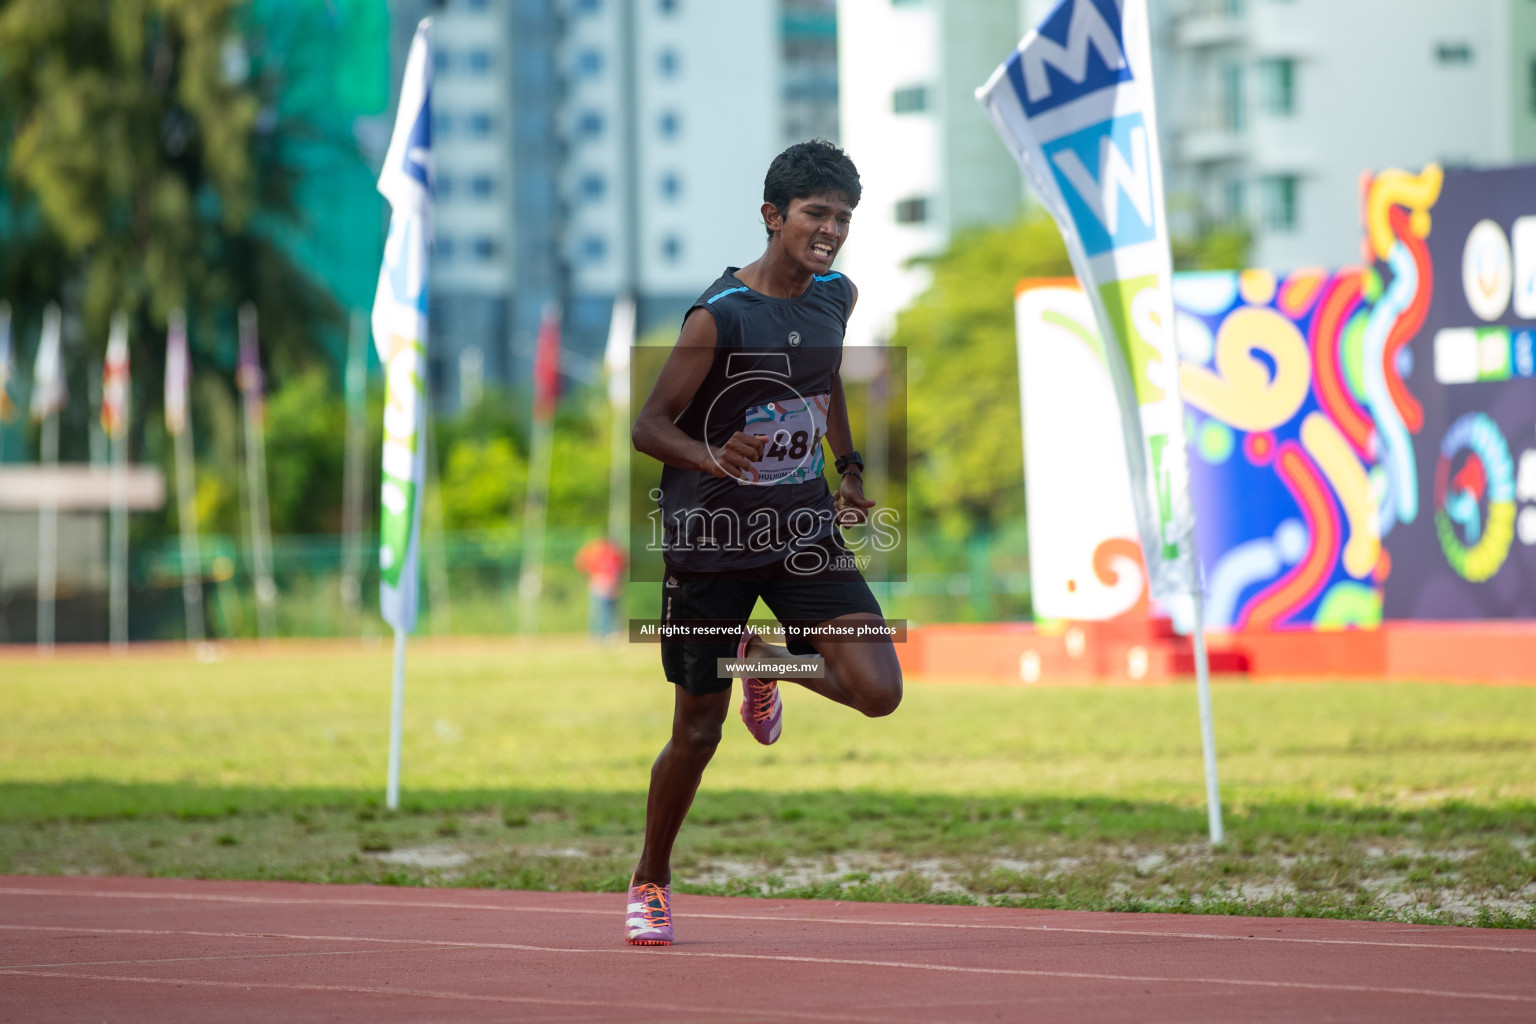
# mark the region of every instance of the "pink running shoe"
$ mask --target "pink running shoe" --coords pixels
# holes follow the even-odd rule
[[[625,927],[627,944],[669,946],[673,940],[673,930],[670,908],[670,885],[662,886],[651,883],[634,884],[632,879],[628,894],[628,905]]]
[[[741,716],[750,733],[760,744],[769,745],[777,741],[782,731],[782,702],[775,679],[766,681],[752,677],[743,677],[743,701],[740,708]],[[738,645],[737,660],[745,659],[749,642],[756,634],[750,630],[744,630]]]

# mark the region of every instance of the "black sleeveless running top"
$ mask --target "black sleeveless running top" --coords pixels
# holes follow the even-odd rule
[[[850,281],[838,272],[814,276],[808,290],[796,298],[773,298],[746,287],[731,267],[699,297],[684,316],[703,308],[715,319],[717,339],[710,371],[676,424],[691,437],[721,447],[737,430],[766,438],[765,456],[754,465],[752,482],[669,466],[663,467],[660,506],[664,522],[665,561],[684,571],[711,572],[768,565],[833,534],[833,499],[825,479],[823,444],[833,376],[841,367],[843,338],[854,292]]]

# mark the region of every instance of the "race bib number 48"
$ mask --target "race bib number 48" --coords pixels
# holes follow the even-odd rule
[[[765,444],[763,457],[749,466],[750,479],[740,480],[744,484],[760,486],[802,483],[823,475],[824,459],[821,442],[825,434],[830,395],[822,394],[802,398],[798,396],[750,408],[746,411],[743,432],[763,439]]]

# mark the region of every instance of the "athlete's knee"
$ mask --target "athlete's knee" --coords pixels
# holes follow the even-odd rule
[[[875,691],[866,695],[861,701],[858,710],[867,717],[875,718],[891,715],[899,706],[903,696],[901,680],[899,676]]]
[[[707,762],[713,755],[720,742],[722,734],[722,722],[712,716],[698,716],[676,723],[673,732],[673,745],[691,758]]]
[[[866,667],[858,672],[852,688],[855,697],[854,708],[870,718],[889,716],[899,707],[903,694],[903,682],[899,665],[876,665]]]

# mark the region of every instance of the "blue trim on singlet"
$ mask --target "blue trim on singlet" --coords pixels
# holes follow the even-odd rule
[[[742,286],[723,291],[708,299],[706,304],[711,304],[724,297],[739,292],[745,292],[751,290],[746,286]]]
[[[833,272],[827,275],[813,275],[813,280],[820,282],[825,282],[834,280],[843,276],[840,272]]]

